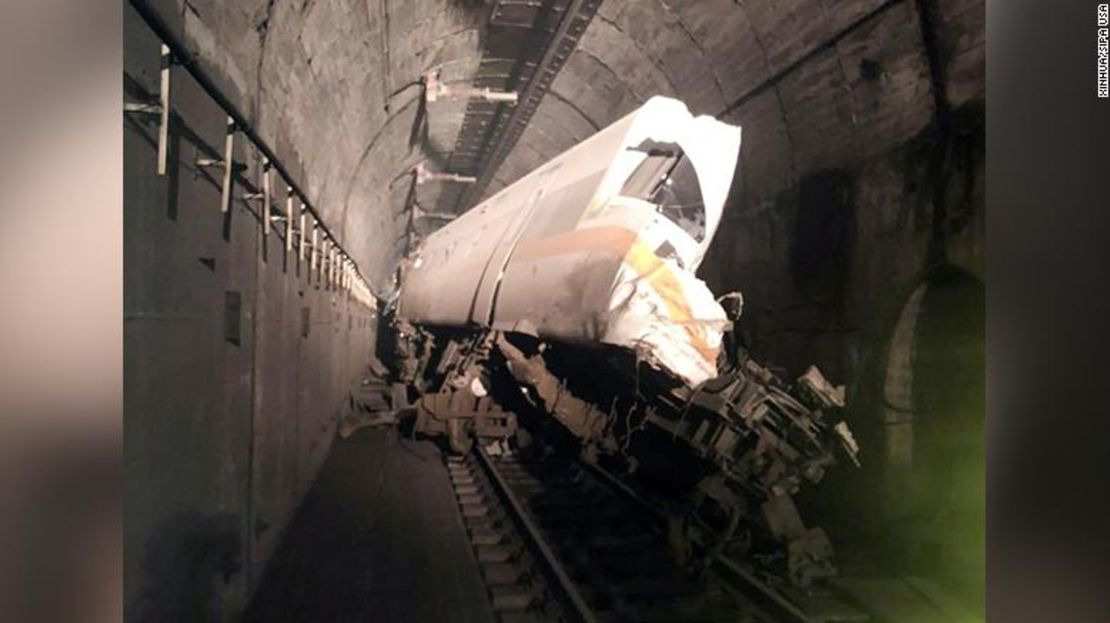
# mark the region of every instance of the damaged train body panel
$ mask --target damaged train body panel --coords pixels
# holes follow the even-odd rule
[[[398,314],[410,322],[435,326],[470,326],[525,333],[542,338],[582,344],[603,343],[634,350],[643,359],[694,386],[716,376],[716,361],[728,319],[708,288],[694,274],[718,226],[742,141],[740,129],[708,117],[693,117],[681,102],[656,96],[634,112],[556,158],[429,236],[414,254],[404,272]]]
[[[466,452],[476,436],[483,445],[568,451],[664,510],[690,547],[709,559],[723,553],[767,562],[802,587],[833,573],[831,546],[822,530],[803,523],[791,497],[807,484],[815,484],[843,456],[854,462],[859,451],[842,416],[845,396],[814,368],[790,382],[751,359],[735,338],[733,323],[741,316],[742,296],[733,292],[718,299],[695,274],[719,224],[739,154],[741,129],[707,117],[695,117],[681,102],[659,97],[524,177],[429,236],[404,263],[393,322],[395,404],[415,412],[414,431],[446,439],[452,452]]]

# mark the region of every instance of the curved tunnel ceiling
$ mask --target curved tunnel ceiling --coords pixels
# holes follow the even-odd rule
[[[733,200],[742,206],[756,205],[813,171],[844,166],[891,149],[930,126],[940,108],[949,109],[983,97],[983,0],[603,0],[506,159],[489,176],[488,196],[659,93],[683,99],[695,113],[710,114],[744,126],[744,142]],[[521,43],[543,39],[566,0],[239,0],[136,0],[177,34],[209,75],[241,109],[295,175],[329,226],[381,291],[389,290],[391,271],[404,248],[411,169],[422,160],[430,170],[460,169],[457,142],[468,112],[465,100],[422,103],[421,75],[438,67],[443,82],[464,84],[491,70],[491,22],[500,11],[517,11],[519,36]],[[462,209],[462,192],[450,183],[427,183],[414,188],[419,205],[440,210]],[[505,58],[505,85],[512,88],[512,61]]]

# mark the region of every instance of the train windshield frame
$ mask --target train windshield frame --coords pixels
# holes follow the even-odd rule
[[[704,202],[696,170],[688,156],[676,145],[654,146],[637,149],[647,153],[645,158],[630,175],[621,190],[620,195],[647,201],[655,205],[657,211],[684,231],[700,244],[705,240],[707,229],[707,220]]]

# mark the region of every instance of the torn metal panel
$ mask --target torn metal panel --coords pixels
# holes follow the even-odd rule
[[[542,354],[528,356],[509,342],[503,335],[499,335],[496,342],[499,349],[505,357],[510,374],[525,387],[530,388],[537,393],[545,408],[553,417],[580,439],[587,441],[599,440],[606,427],[608,415],[594,407],[591,403],[573,395],[558,378],[547,369]]]
[[[607,330],[601,341],[635,350],[643,359],[664,367],[693,387],[717,376],[716,362],[721,346],[723,332],[730,324],[723,310],[704,283],[689,273],[680,269],[672,260],[663,260],[638,242],[630,252],[620,270],[612,291]]]

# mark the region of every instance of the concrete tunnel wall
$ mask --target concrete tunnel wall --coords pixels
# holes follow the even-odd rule
[[[698,0],[605,1],[487,191],[490,195],[657,94],[679,97],[694,111],[743,125],[744,145],[724,221],[700,274],[714,291],[741,290],[747,299],[742,329],[757,355],[795,374],[816,362],[835,383],[847,383],[852,422],[865,449],[865,469],[825,494],[843,508],[872,504],[865,494],[883,483],[886,465],[883,396],[895,323],[911,294],[940,266],[954,266],[982,280],[984,260],[983,194],[984,4],[981,0]],[[420,75],[439,66],[445,81],[468,79],[481,59],[487,3],[471,0],[138,0],[184,42],[202,70],[235,102],[298,180],[328,225],[381,293],[386,291],[404,242],[404,173],[423,159],[433,168],[446,160],[463,120],[465,102],[437,102],[427,108],[428,138],[415,138]],[[420,187],[422,205],[435,205],[438,188]],[[218,112],[207,136],[213,146],[219,138]],[[144,63],[157,63],[157,53],[143,50]]]
[[[375,333],[375,311],[311,275],[309,264],[286,252],[277,231],[262,239],[257,203],[234,200],[228,219],[220,211],[220,173],[196,167],[195,159],[222,151],[226,114],[185,71],[172,72],[173,121],[166,177],[157,175],[157,116],[124,116],[125,232],[124,402],[126,487],[125,600],[128,621],[231,620],[242,610],[295,507],[310,486],[328,450],[345,399],[364,371]],[[133,102],[158,91],[160,41],[131,10],[125,10],[125,98]],[[234,160],[244,165],[240,181],[258,180],[259,156],[240,139]],[[236,197],[248,191],[245,183],[236,186]]]
[[[303,0],[280,2],[269,0],[142,0],[138,2],[181,40],[202,69],[239,108],[293,174],[301,179],[309,199],[379,292],[391,290],[392,270],[404,247],[406,172],[425,159],[433,169],[453,147],[467,102],[438,102],[429,117],[428,137],[413,145],[413,127],[422,93],[418,80],[430,69],[440,67],[442,81],[465,80],[475,72],[481,57],[480,31],[487,14],[480,1],[413,0],[385,2],[357,0]],[[435,201],[424,196],[426,206]]]

